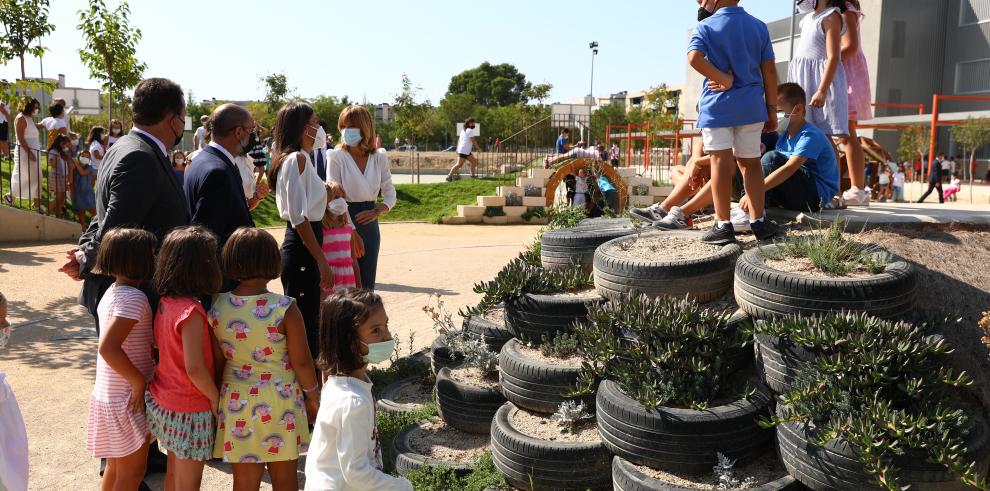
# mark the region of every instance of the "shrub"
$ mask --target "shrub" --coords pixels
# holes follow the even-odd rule
[[[775,260],[781,260],[788,257],[805,258],[811,261],[816,268],[824,272],[836,275],[843,275],[861,269],[873,274],[881,273],[891,261],[890,255],[878,246],[861,244],[847,239],[843,236],[846,229],[838,215],[828,228],[820,227],[807,236],[791,236],[784,240],[776,243],[777,252],[762,251],[764,257]]]
[[[587,412],[584,402],[566,401],[561,403],[557,410],[551,417],[551,418],[557,425],[561,433],[575,433],[578,426],[584,422],[593,418],[593,416]]]
[[[508,484],[503,476],[495,467],[489,450],[482,454],[471,472],[464,477],[458,477],[451,469],[444,467],[434,467],[426,466],[419,470],[408,473],[406,477],[410,480],[417,491],[447,491],[452,490],[475,491],[483,491],[487,489],[509,489]]]
[[[543,207],[528,207],[526,212],[523,213],[522,217],[525,221],[529,222],[532,218],[542,218],[547,216],[546,209]],[[537,240],[539,240],[539,236],[542,233],[542,229],[538,235]]]
[[[578,339],[576,335],[563,332],[558,332],[552,339],[548,339],[546,335],[541,336],[540,351],[543,356],[565,359],[579,354],[578,343]]]
[[[736,460],[729,458],[719,452],[716,454],[717,460],[717,464],[713,467],[714,481],[717,490],[730,490],[753,487],[756,483],[754,477],[745,477],[740,480],[733,469]]]
[[[575,227],[580,222],[589,217],[586,208],[576,208],[568,206],[564,203],[553,207],[549,212],[549,222],[547,228],[550,230]]]
[[[594,285],[591,273],[586,272],[576,263],[570,268],[548,270],[517,257],[509,262],[491,281],[475,283],[473,292],[484,295],[476,307],[467,309],[460,314],[464,316],[481,315],[497,305],[526,294],[548,294],[579,290]]]
[[[814,424],[816,444],[823,445],[839,437],[853,445],[866,472],[883,488],[892,491],[901,489],[893,458],[911,449],[924,452],[933,461],[946,466],[968,485],[986,490],[987,482],[975,472],[976,464],[963,461],[966,450],[963,438],[973,426],[959,392],[973,383],[964,372],[957,372],[942,365],[942,358],[952,351],[943,339],[926,335],[929,327],[881,320],[861,315],[833,315],[820,319],[792,319],[757,323],[754,331],[783,337],[807,345],[821,347],[826,351],[806,367],[795,381],[794,390],[779,397],[780,402],[788,406],[781,416],[773,416],[762,424],[770,426],[784,422],[806,422]]]
[[[517,193],[511,192],[506,195],[506,206],[522,206],[523,204],[522,196]]]
[[[542,188],[532,185],[526,185],[524,188],[524,197],[542,197]]]
[[[498,358],[497,354],[489,350],[487,344],[481,340],[476,338],[470,338],[461,343],[461,351],[464,355],[464,367],[474,368],[482,372],[488,378],[497,376],[498,362]]]
[[[483,212],[483,216],[488,217],[493,217],[506,216],[502,206],[487,206]]]
[[[646,185],[637,185],[632,187],[631,194],[637,196],[649,196],[650,187]]]
[[[576,395],[589,393],[601,379],[610,378],[619,383],[625,393],[649,409],[661,406],[702,409],[725,390],[721,373],[723,362],[722,355],[727,349],[748,344],[748,338],[728,328],[729,313],[709,309],[687,299],[651,298],[640,295],[598,306],[588,305],[589,321],[576,324],[575,332],[584,361]],[[624,343],[619,339],[623,337],[633,340]],[[751,395],[747,390],[743,397]]]
[[[442,343],[446,344],[451,350],[460,351],[463,343],[479,336],[465,330],[463,324],[459,326],[453,322],[453,315],[447,310],[440,294],[436,294],[435,299],[433,295],[430,296],[431,303],[421,308],[430,316],[433,322],[433,329],[438,335]],[[482,315],[486,312],[482,311],[469,315]],[[461,315],[468,316],[462,313]]]

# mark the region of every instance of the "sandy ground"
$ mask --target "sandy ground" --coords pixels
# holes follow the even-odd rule
[[[97,343],[92,318],[74,302],[80,285],[57,272],[70,243],[33,245],[0,248],[0,289],[10,301],[9,321],[15,326],[8,348],[0,352],[0,371],[6,372],[20,405],[28,431],[31,466],[30,490],[99,489],[98,462],[86,455],[84,442],[88,399],[93,383]],[[534,237],[538,227],[522,226],[509,227],[473,226],[447,227],[422,224],[385,224],[382,228],[383,242],[378,275],[378,292],[384,297],[392,332],[402,340],[404,350],[411,333],[417,348],[429,345],[434,337],[428,317],[421,310],[432,293],[442,293],[450,310],[478,302],[479,296],[471,291],[473,283],[490,278]],[[231,489],[231,480],[228,466],[211,464],[204,474],[203,490]],[[147,480],[154,490],[162,489],[160,474]],[[282,291],[278,281],[271,283],[272,290]],[[281,241],[283,230],[270,230]]]

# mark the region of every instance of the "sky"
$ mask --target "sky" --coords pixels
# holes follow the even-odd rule
[[[196,99],[261,100],[266,90],[258,78],[270,73],[285,73],[293,95],[308,98],[320,95],[347,96],[353,101],[392,102],[400,87],[403,72],[422,90],[420,97],[437,105],[445,94],[451,77],[484,62],[513,64],[533,83],[552,83],[551,102],[569,100],[589,93],[592,56],[587,44],[596,40],[600,46],[594,69],[595,95],[642,90],[664,83],[675,86],[685,81],[687,33],[697,20],[696,0],[637,0],[552,2],[547,0],[470,2],[447,0],[367,0],[352,2],[304,0],[170,0],[131,0],[131,23],[143,31],[136,55],[149,66],[144,76],[171,77]],[[56,30],[41,41],[49,50],[43,58],[45,77],[52,78],[65,73],[68,87],[98,88],[76,54],[81,45],[77,12],[89,3],[85,0],[51,0],[51,18]],[[790,0],[748,0],[741,3],[756,17],[769,22],[789,15]],[[19,78],[19,62],[15,59],[0,67],[0,78]],[[26,59],[27,77],[39,76],[39,59]],[[118,0],[106,0],[114,8]]]

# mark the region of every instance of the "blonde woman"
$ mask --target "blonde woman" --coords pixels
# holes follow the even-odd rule
[[[372,115],[363,106],[350,106],[341,113],[337,124],[342,136],[341,143],[329,156],[327,183],[333,195],[344,197],[348,204],[348,211],[355,228],[355,234],[352,247],[358,259],[362,287],[368,290],[375,290],[377,266],[380,244],[379,217],[392,209],[396,202],[396,193],[389,167],[387,151],[376,146],[376,134]],[[379,195],[383,196],[384,203],[376,203]]]

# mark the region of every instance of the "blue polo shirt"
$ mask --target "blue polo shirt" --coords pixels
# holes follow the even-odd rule
[[[819,197],[823,203],[828,203],[833,196],[837,195],[839,188],[839,172],[834,150],[827,136],[819,129],[813,125],[806,122],[797,135],[791,138],[789,133],[782,134],[777,142],[776,151],[788,157],[799,156],[808,159],[802,166],[813,179]]]
[[[556,150],[558,154],[562,154],[567,152],[566,145],[568,138],[560,134],[556,142]]]
[[[776,61],[766,24],[745,12],[742,7],[724,7],[717,10],[714,15],[699,23],[689,43],[688,52],[699,51],[704,54],[707,60],[724,73],[733,73],[734,79],[732,88],[728,92],[714,93],[707,88],[706,79],[703,83],[697,128],[724,128],[764,122],[768,119],[764,86],[760,65],[763,61]]]
[[[616,189],[612,183],[608,179],[606,176],[603,175],[598,178],[598,187],[602,192],[615,191]]]

